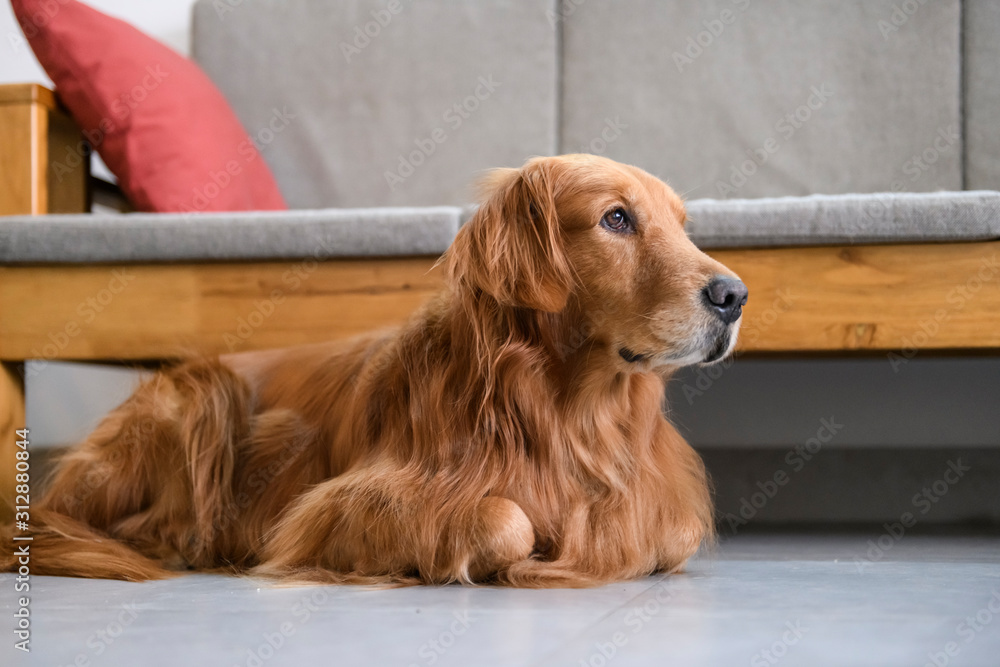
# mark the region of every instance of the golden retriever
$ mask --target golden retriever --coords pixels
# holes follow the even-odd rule
[[[181,570],[244,572],[294,582],[385,584],[479,582],[528,587],[583,586],[680,569],[714,529],[710,494],[702,461],[663,416],[664,376],[679,366],[718,361],[734,347],[747,288],[726,268],[697,249],[684,233],[685,205],[667,185],[642,170],[588,154],[532,159],[523,168],[499,170],[488,181],[481,206],[442,258],[447,282],[442,292],[398,330],[333,343],[188,361],[153,376],[62,461],[33,514],[32,573],[139,580],[161,578]]]

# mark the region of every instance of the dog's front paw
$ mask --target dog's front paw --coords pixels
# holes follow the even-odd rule
[[[471,531],[472,545],[474,552],[468,567],[468,576],[471,581],[482,581],[490,578],[498,572],[529,557],[534,547],[534,529],[528,517],[518,504],[508,499],[489,495],[479,503]]]

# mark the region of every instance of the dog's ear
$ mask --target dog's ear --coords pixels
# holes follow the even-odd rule
[[[554,200],[555,176],[552,161],[537,158],[519,170],[507,169],[494,171],[483,184],[485,197],[475,215],[460,231],[448,253],[448,274],[455,285],[482,289],[503,305],[523,307],[549,312],[558,312],[565,307],[571,288],[571,273],[565,254]]]

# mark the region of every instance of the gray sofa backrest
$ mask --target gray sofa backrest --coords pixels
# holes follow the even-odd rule
[[[195,7],[194,56],[226,94],[252,136],[257,137],[289,203],[298,208],[403,205],[462,204],[472,200],[470,181],[490,166],[516,166],[532,155],[587,151],[643,166],[691,198],[731,198],[859,192],[1000,189],[1000,139],[996,130],[1000,92],[1000,3],[984,0],[815,0],[722,0],[694,3],[677,0],[494,0],[199,0]]]
[[[1000,189],[1000,3],[995,0],[964,0],[963,5],[963,64],[965,139],[965,188],[970,189]]]
[[[491,167],[520,164],[526,156],[556,152],[556,34],[544,16],[547,0],[521,0],[497,3],[478,0],[232,0],[225,2],[202,0],[194,8],[193,52],[197,60],[226,95],[252,138],[257,136],[289,205],[298,208],[453,204],[471,201],[470,178]]]

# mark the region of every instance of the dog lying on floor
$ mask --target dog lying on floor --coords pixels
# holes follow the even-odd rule
[[[719,361],[733,349],[747,289],[728,269],[699,251],[685,235],[683,201],[664,183],[638,169],[588,154],[532,159],[521,169],[497,170],[486,185],[482,205],[445,254],[446,287],[400,329],[342,342],[187,361],[148,380],[61,462],[45,494],[33,510],[32,573],[147,581],[184,570],[244,572],[287,581],[380,584],[482,582],[529,587],[580,586],[679,570],[713,530],[712,504],[702,461],[663,416],[664,376],[679,366]],[[6,553],[4,568],[16,566]]]

